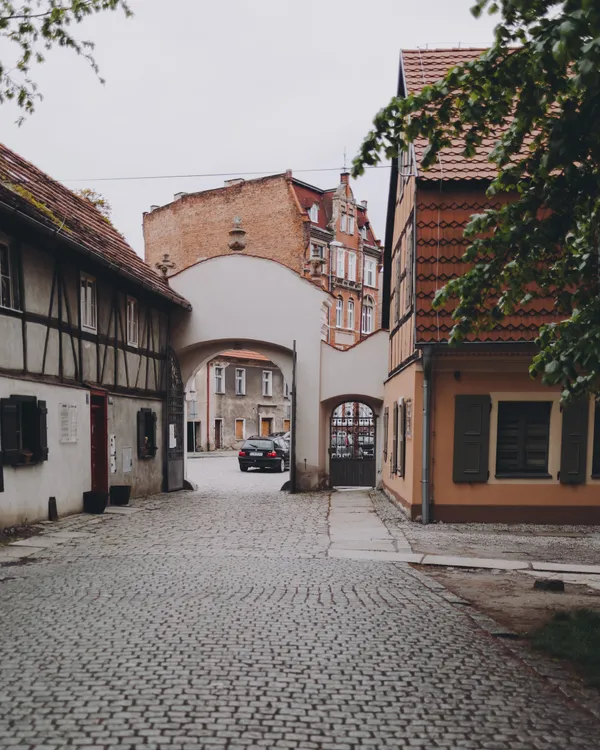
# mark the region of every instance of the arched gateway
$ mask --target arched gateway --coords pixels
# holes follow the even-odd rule
[[[185,385],[203,365],[225,349],[247,349],[262,354],[278,366],[289,383],[295,382],[293,434],[297,490],[309,490],[330,486],[330,436],[329,423],[333,403],[357,398],[364,401],[376,414],[381,407],[387,360],[387,333],[380,331],[347,351],[336,350],[322,340],[322,308],[332,298],[329,294],[278,262],[253,256],[229,255],[201,261],[170,278],[170,286],[192,303],[192,312],[177,312],[173,321],[172,340]],[[294,369],[294,344],[298,353]],[[377,471],[372,483],[377,482]]]

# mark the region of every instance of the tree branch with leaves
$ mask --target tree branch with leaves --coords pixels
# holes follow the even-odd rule
[[[73,26],[100,12],[120,10],[128,17],[133,14],[126,0],[32,0],[18,4],[9,0],[0,0],[0,36],[13,45],[4,44],[3,58],[0,62],[0,103],[13,100],[23,113],[18,122],[35,110],[35,101],[42,98],[37,85],[31,76],[32,67],[45,61],[45,53],[55,47],[69,48],[85,59],[102,82],[97,64],[93,55],[94,46],[92,42],[76,38],[71,32]],[[6,60],[13,50],[14,62]]]
[[[537,297],[548,301],[557,321],[539,328],[538,351],[529,370],[548,384],[562,386],[564,397],[600,393],[600,4],[595,0],[478,0],[471,11],[477,17],[486,11],[499,16],[491,48],[478,58],[452,68],[441,81],[405,98],[396,97],[380,111],[353,164],[354,177],[384,158],[393,159],[419,137],[429,140],[420,165],[427,170],[449,144],[463,143],[465,158],[473,157],[493,138],[496,144],[489,152],[489,160],[497,166],[497,175],[487,190],[490,197],[507,194],[509,201],[472,217],[464,233],[470,242],[464,257],[470,268],[438,292],[433,304],[437,309],[455,301],[450,344],[459,344],[468,334],[499,325],[505,317]]]

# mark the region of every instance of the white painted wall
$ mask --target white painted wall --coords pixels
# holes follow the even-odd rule
[[[47,414],[49,459],[37,465],[17,467],[4,466],[4,492],[0,494],[0,527],[9,526],[46,519],[48,514],[48,499],[52,496],[56,497],[59,515],[82,511],[82,494],[91,488],[90,441],[90,408],[86,401],[87,390],[4,377],[0,377],[0,398],[6,398],[12,395],[28,395],[47,402]],[[78,443],[61,445],[59,429],[59,403],[74,404],[78,405]]]
[[[345,351],[338,350],[323,342],[321,344],[321,401],[327,401],[333,398],[351,395],[364,396],[383,401],[384,393],[384,381],[387,377],[388,335],[387,331],[379,331],[357,345]]]

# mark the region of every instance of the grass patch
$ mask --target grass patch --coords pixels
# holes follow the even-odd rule
[[[557,658],[569,660],[581,671],[587,683],[592,686],[600,689],[600,612],[584,609],[568,612],[556,613],[549,622],[533,634],[532,643],[535,648]]]

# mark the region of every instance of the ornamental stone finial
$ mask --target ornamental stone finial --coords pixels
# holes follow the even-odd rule
[[[231,238],[228,244],[230,250],[236,252],[244,250],[246,246],[246,232],[241,225],[242,221],[241,217],[237,216],[233,219],[233,226],[229,233]]]

